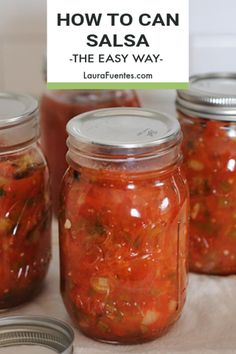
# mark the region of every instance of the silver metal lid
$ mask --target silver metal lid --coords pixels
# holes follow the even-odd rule
[[[52,318],[40,316],[11,316],[9,317],[4,317],[0,319],[0,348],[7,347],[13,347],[18,345],[37,346],[47,347],[57,353],[65,354],[69,354],[73,353],[73,349],[74,333],[70,326],[63,322]]]
[[[110,155],[115,155],[119,153],[124,154],[135,155],[140,152],[144,153],[154,149],[162,150],[176,144],[181,138],[180,126],[177,120],[161,113],[151,110],[136,108],[114,108],[112,109],[105,109],[93,111],[79,115],[71,120],[67,125],[67,131],[69,135],[68,145],[79,149],[94,151],[98,153],[106,153]]]
[[[21,124],[26,121],[32,118],[36,114],[38,109],[38,105],[37,100],[30,96],[25,95],[21,95],[9,93],[0,93],[0,128],[5,127],[9,127],[9,126]]]
[[[184,113],[191,116],[199,117],[217,120],[232,121],[236,121],[236,73],[208,73],[210,74],[195,75],[190,78],[190,89],[186,90],[177,90],[177,108]]]
[[[29,96],[25,95],[21,95],[10,93],[0,93],[0,153],[5,152],[5,150],[13,149],[17,149],[31,143],[35,142],[39,137],[38,105],[37,100]]]

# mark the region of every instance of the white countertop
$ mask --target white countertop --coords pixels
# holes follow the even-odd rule
[[[102,344],[89,339],[84,336],[75,330],[76,336],[74,350],[74,354],[116,354],[120,353],[173,354],[231,354],[236,353],[236,276],[225,277],[207,276],[190,274],[190,277],[187,301],[181,318],[171,329],[166,335],[153,342],[142,345],[124,346],[117,346]],[[71,324],[61,299],[59,291],[58,237],[56,228],[54,226],[53,243],[53,259],[44,289],[40,295],[32,302],[21,307],[10,311],[3,315],[20,315],[24,314],[52,316],[65,321]],[[154,91],[150,95],[150,91],[141,91],[143,105],[147,107],[153,107],[161,111],[165,111],[170,114],[174,114],[174,92]]]

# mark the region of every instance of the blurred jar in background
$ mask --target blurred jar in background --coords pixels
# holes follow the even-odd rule
[[[30,299],[39,292],[48,269],[51,253],[51,203],[49,193],[49,180],[47,164],[38,143],[39,135],[38,108],[37,101],[28,96],[0,93],[0,280],[0,310],[16,306]]]
[[[224,275],[231,274],[236,274],[236,74],[224,74],[217,73],[196,76],[192,77],[189,91],[179,91],[177,99],[177,109],[184,137],[183,142],[184,164],[186,175],[190,189],[191,215],[190,222],[190,270],[201,273]]]
[[[47,157],[49,164],[51,176],[52,190],[52,194],[54,210],[57,214],[59,199],[59,195],[61,180],[67,167],[65,156],[67,151],[66,141],[67,137],[66,130],[66,125],[71,118],[79,114],[89,111],[103,108],[118,107],[139,107],[140,103],[135,91],[131,90],[48,90],[43,96],[41,102],[40,110],[42,134],[42,145]]]

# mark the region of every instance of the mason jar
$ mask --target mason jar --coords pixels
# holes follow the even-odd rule
[[[47,271],[51,255],[50,235],[51,217],[48,175],[48,169],[43,155],[39,145],[38,106],[37,101],[28,96],[13,94],[0,93],[0,280],[0,310],[15,306],[29,300],[40,291]]]
[[[187,275],[187,248],[188,188],[181,172],[181,153],[180,149],[181,135],[178,121],[154,111],[139,109],[124,109],[99,110],[83,114],[72,119],[67,126],[69,150],[67,156],[69,167],[64,177],[61,195],[61,206],[59,216],[60,234],[61,290],[65,305],[76,326],[86,335],[97,340],[114,343],[140,343],[154,339],[164,333],[180,316],[185,299]]]
[[[178,91],[177,104],[178,115],[182,128],[184,137],[183,141],[184,167],[190,188],[191,201],[190,226],[190,268],[193,272],[223,275],[236,274],[236,74],[215,73],[211,74],[193,76],[191,80],[190,89],[186,91]]]
[[[57,214],[59,200],[60,182],[67,167],[67,163],[65,157],[67,151],[66,142],[67,135],[66,132],[66,125],[70,119],[79,114],[96,109],[114,107],[137,107],[140,105],[139,100],[135,92],[131,90],[48,90],[43,96],[41,100],[40,110],[42,131],[41,142],[49,163],[51,179],[52,195],[54,209]]]

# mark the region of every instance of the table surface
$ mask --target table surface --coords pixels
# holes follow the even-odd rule
[[[89,339],[84,336],[75,330],[74,354],[94,354],[143,353],[152,354],[156,353],[161,354],[231,354],[236,353],[236,276],[225,277],[207,276],[191,274],[189,278],[189,283],[187,301],[182,315],[180,319],[171,329],[167,334],[157,340],[143,345],[123,346],[118,346],[102,344]],[[53,239],[53,258],[44,288],[40,295],[32,302],[16,309],[7,312],[5,315],[43,315],[55,317],[71,324],[61,299],[59,290],[58,238],[56,225],[54,222]],[[161,111],[166,111],[172,115],[174,111],[173,103],[174,97],[173,92],[147,92],[140,92],[144,106],[154,107]]]

